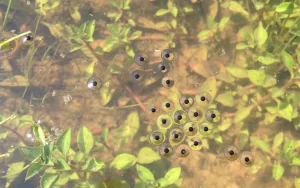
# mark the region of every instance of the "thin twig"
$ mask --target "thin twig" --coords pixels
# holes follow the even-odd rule
[[[7,23],[7,20],[10,9],[11,8],[12,0],[9,0],[9,1],[6,12],[4,19],[3,24],[2,30],[4,30]]]

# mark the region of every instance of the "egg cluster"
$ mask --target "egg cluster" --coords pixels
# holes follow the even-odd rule
[[[158,103],[147,106],[147,115],[151,116],[152,123],[158,128],[149,135],[149,142],[156,146],[160,155],[164,157],[169,157],[174,154],[180,157],[187,157],[191,151],[198,151],[205,147],[205,142],[207,145],[207,140],[213,133],[215,128],[221,119],[221,113],[216,109],[210,107],[211,97],[209,93],[204,92],[194,95],[182,95],[176,100],[171,100],[167,97],[162,101],[158,101]],[[173,87],[175,82],[173,78],[168,74],[173,66],[173,61],[176,60],[176,53],[171,49],[166,49],[161,52],[161,62],[153,64],[149,64],[149,56],[145,53],[136,53],[134,57],[134,63],[129,74],[129,80],[134,83],[138,83],[144,81],[147,76],[147,70],[151,73],[151,77],[156,74],[161,80],[161,85],[165,88],[169,89]],[[249,152],[241,152],[234,146],[230,146],[224,150],[224,157],[230,161],[234,161],[240,158],[240,162],[246,166],[251,166],[254,162],[254,156]],[[99,90],[102,85],[102,81],[100,77],[91,77],[87,82],[87,87],[92,90]]]
[[[220,120],[220,112],[213,108],[209,108],[211,97],[208,93],[198,93],[197,95],[193,96],[182,95],[177,102],[166,100],[160,106],[163,112],[159,114],[155,118],[155,123],[158,129],[152,132],[149,137],[150,142],[158,147],[158,151],[163,157],[168,157],[175,153],[181,157],[189,156],[190,150],[201,150],[203,147],[203,140],[213,133],[214,128]],[[149,108],[150,113],[154,114],[158,112],[158,106],[157,108],[153,106]]]

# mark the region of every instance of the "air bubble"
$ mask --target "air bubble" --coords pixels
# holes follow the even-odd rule
[[[88,79],[87,83],[87,87],[92,90],[99,90],[102,86],[102,81],[100,77],[92,77]]]

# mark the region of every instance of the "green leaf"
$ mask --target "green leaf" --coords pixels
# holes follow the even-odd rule
[[[130,5],[129,5],[131,1],[132,0],[125,0],[124,3],[123,10],[129,10],[130,9]]]
[[[294,157],[292,156],[293,154],[293,152],[295,148],[295,144],[294,140],[289,140],[285,142],[283,149],[283,151],[285,155],[289,160],[290,157]]]
[[[134,20],[132,19],[128,19],[128,24],[134,27],[136,26],[136,24]]]
[[[92,76],[94,72],[94,68],[96,63],[94,62],[91,63],[86,67],[85,72],[86,77],[88,77]]]
[[[274,11],[281,13],[285,12],[292,8],[293,8],[293,3],[291,2],[284,2],[276,6],[276,10]]]
[[[282,115],[280,116],[287,120],[291,122],[293,113],[293,107],[290,103],[286,102],[280,102],[278,110],[279,110],[279,114]]]
[[[244,69],[240,67],[236,66],[228,66],[227,69],[228,72],[233,76],[237,78],[248,78],[248,74],[247,70]]]
[[[123,36],[123,37],[127,38],[128,35],[131,30],[131,27],[128,25],[124,25],[126,26],[122,26],[124,27],[122,28],[120,33],[119,36]]]
[[[83,165],[82,170],[90,172],[96,172],[104,168],[105,168],[105,163],[103,162],[98,159],[94,158],[89,158],[86,162],[84,166]]]
[[[170,12],[168,9],[159,9],[155,14],[155,16],[162,16]]]
[[[70,128],[68,129],[61,135],[60,136],[57,141],[56,144],[57,149],[64,155],[65,158],[66,156],[69,151],[71,142],[71,130]]]
[[[61,174],[60,174],[58,179],[57,180],[54,184],[53,187],[55,188],[59,188],[67,184],[70,178],[69,179],[69,174],[65,173]]]
[[[81,19],[81,15],[79,11],[79,6],[75,6],[71,9],[73,10],[69,9],[68,10],[71,16],[74,20],[75,22],[79,22]]]
[[[296,52],[298,64],[300,64],[300,50],[296,49]]]
[[[300,188],[300,178],[295,178],[295,188]]]
[[[19,177],[19,176],[23,169],[25,162],[14,162],[16,163],[12,163],[8,165],[8,168],[5,176],[6,178],[6,186],[4,187],[9,187],[9,186],[11,183],[12,182],[18,177]]]
[[[247,107],[241,108],[237,111],[235,116],[234,121],[236,123],[243,121],[244,119],[248,117],[254,107],[253,105]]]
[[[34,125],[35,123],[32,116],[30,115],[23,115],[25,116],[21,116],[19,119],[19,126],[21,126],[26,124],[29,125],[27,124],[31,125]]]
[[[279,146],[283,143],[284,136],[283,132],[278,132],[280,133],[277,133],[273,140],[273,144],[272,149],[273,151],[277,151]]]
[[[128,56],[133,58],[135,54],[134,49],[133,51],[132,47],[128,46],[127,45],[125,49]]]
[[[246,128],[245,130],[241,130],[239,133],[238,137],[238,141],[236,145],[240,150],[242,150],[248,142],[249,140],[249,132]]]
[[[197,36],[199,40],[206,40],[212,37],[213,36],[213,32],[210,30],[202,30],[202,32],[201,30]]]
[[[83,126],[82,126],[79,131],[77,137],[77,143],[80,150],[81,151],[85,154],[88,154],[91,150],[93,148],[94,142],[93,134],[89,131],[87,127]]]
[[[272,97],[274,98],[282,96],[285,92],[281,89],[277,87],[273,87],[272,90]]]
[[[27,171],[26,178],[25,176],[25,181],[29,180],[31,178],[37,174],[44,168],[43,165],[42,165],[38,163],[33,163],[33,165],[32,163]]]
[[[53,146],[54,148],[54,144],[55,143],[51,142],[49,143],[44,146],[42,151],[41,162],[43,165],[52,166],[54,165],[52,161],[51,161]]]
[[[262,22],[259,22],[259,24],[257,28],[255,29],[254,34],[254,38],[258,47],[260,47],[265,44],[266,41],[268,37],[268,33],[267,32],[264,28]]]
[[[266,88],[273,86],[275,86],[277,82],[277,81],[273,76],[267,75],[266,75],[263,87]]]
[[[177,22],[174,18],[171,22],[171,25],[175,30],[177,26]]]
[[[46,141],[43,129],[39,126],[37,125],[33,127],[33,132],[37,140],[44,145],[46,144]]]
[[[113,92],[111,88],[111,80],[107,80],[109,81],[105,82],[100,90],[100,101],[103,106],[107,105],[111,100],[112,98]]]
[[[104,128],[101,135],[102,140],[101,138],[102,142],[105,142],[107,139],[109,133],[109,129],[108,128]]]
[[[65,160],[61,158],[57,159],[57,169],[60,171],[67,171],[71,170],[71,167],[67,164]]]
[[[85,30],[86,35],[87,33],[88,39],[87,37],[86,41],[91,41],[89,42],[93,41],[93,36],[95,29],[95,24],[96,26],[95,20],[92,20],[87,22],[87,26]]]
[[[158,182],[161,188],[162,187],[166,187],[166,186],[174,184],[179,178],[181,174],[181,168],[179,167],[175,168],[173,168],[168,171],[165,175],[164,178],[159,179]]]
[[[229,10],[236,13],[239,13],[247,17],[249,16],[249,13],[243,8],[244,7],[237,2],[232,0],[221,4],[221,7]]]
[[[151,171],[145,167],[141,165],[137,164],[136,167],[137,172],[140,179],[145,182],[147,183],[155,181],[154,175],[153,175]]]
[[[40,184],[41,188],[52,188],[53,184],[56,182],[59,177],[59,175],[57,174],[44,173],[40,180]]]
[[[230,17],[223,17],[220,21],[218,25],[218,29],[221,31],[223,31],[223,30],[230,19]]]
[[[224,105],[225,106],[231,107],[235,105],[235,101],[232,95],[232,92],[229,91],[229,92],[222,93],[220,94],[216,97],[216,101]]]
[[[155,26],[158,28],[168,27],[169,25],[169,23],[167,22],[158,22],[158,24],[157,22]]]
[[[193,6],[186,5],[188,6],[183,7],[183,11],[186,13],[193,12],[194,11],[192,7]]]
[[[42,150],[42,148],[40,147],[32,147],[20,146],[22,147],[18,147],[19,151],[29,160],[32,161],[38,157],[40,154],[41,156]]]
[[[300,158],[298,157],[293,157],[291,163],[290,161],[290,165],[296,166],[300,166]]]
[[[128,39],[129,40],[135,40],[139,38],[142,34],[142,31],[135,31],[135,33],[134,31]]]
[[[294,59],[293,58],[290,54],[284,51],[282,53],[281,52],[282,60],[286,68],[287,68],[291,75],[293,74]]]
[[[115,141],[114,146],[115,151],[118,151],[119,147],[122,145],[130,143],[137,132],[140,126],[140,124],[139,113],[136,111],[132,111],[127,117],[122,126],[116,130],[115,136],[119,139]]]
[[[202,82],[202,84],[198,91],[200,94],[200,92],[207,93],[211,96],[211,100],[215,98],[217,93],[217,82],[215,77],[213,76],[208,78],[207,78],[203,84]]]
[[[253,83],[258,86],[263,86],[265,82],[265,78],[266,76],[264,72],[265,71],[260,70],[256,70],[252,69],[254,70],[248,70],[248,77],[252,83]]]
[[[120,154],[114,158],[115,159],[111,162],[110,167],[117,168],[115,169],[122,170],[130,168],[135,165],[136,161],[137,161],[136,157],[132,155],[127,153],[122,153],[124,154]]]
[[[107,28],[113,35],[118,36],[119,34],[119,30],[117,25],[115,24],[107,24]]]
[[[175,17],[177,17],[178,13],[178,8],[176,7],[172,7],[171,12],[171,14]]]
[[[274,166],[273,167],[272,174],[273,178],[277,181],[283,176],[284,172],[284,167],[280,164],[275,162]]]
[[[265,65],[268,65],[280,62],[280,59],[276,58],[273,54],[269,53],[265,53],[267,54],[263,54],[263,56],[259,56],[257,60],[261,63]]]
[[[211,30],[215,28],[216,24],[214,17],[210,16],[207,16],[207,24],[209,29]]]
[[[104,42],[104,44],[103,51],[106,52],[110,52],[114,50],[118,45],[119,41],[118,38],[114,37],[111,36],[111,37],[106,38]]]
[[[254,136],[251,136],[250,138],[251,144],[252,144],[256,147],[263,151],[264,152],[271,153],[270,147],[268,143]]]
[[[221,135],[217,134],[214,134],[213,137],[214,137],[214,141],[218,144],[222,144],[223,143],[223,139]]]
[[[238,43],[236,46],[237,51],[238,50],[242,50],[246,49],[250,47],[248,44],[242,43]]]
[[[161,159],[161,158],[157,152],[152,149],[148,147],[144,147],[140,149],[138,153],[137,158],[138,163],[143,164],[148,164],[152,163]]]

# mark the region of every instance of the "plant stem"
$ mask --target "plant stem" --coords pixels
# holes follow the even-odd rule
[[[1,43],[0,44],[0,48],[1,50],[2,46],[6,45],[11,42],[17,39],[18,39],[23,36],[27,35],[31,33],[31,31],[27,31],[27,32],[22,33],[7,40]]]
[[[0,122],[0,126],[7,122],[8,121],[16,118],[18,116],[14,115],[11,115],[11,116],[5,119]]]
[[[284,42],[286,38],[291,31],[297,23],[299,21],[300,17],[299,15],[296,20],[294,22],[292,26],[286,33],[283,38],[282,42]]]
[[[9,0],[8,7],[7,5],[7,10],[4,18],[2,30],[4,30],[4,29],[6,25],[9,12],[11,7],[12,1],[13,0]],[[1,50],[1,45],[0,48]]]
[[[294,36],[290,38],[290,40],[286,43],[284,47],[280,52],[279,54],[285,50],[290,44],[297,36],[295,34]]]

